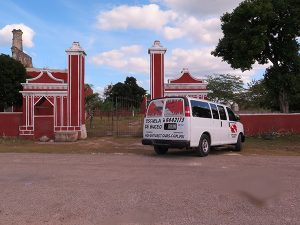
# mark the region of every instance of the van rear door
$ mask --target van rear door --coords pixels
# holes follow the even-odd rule
[[[189,136],[189,126],[187,126],[189,119],[185,117],[185,103],[184,98],[165,98],[161,99],[156,99],[151,101],[149,105],[144,123],[144,129],[143,135],[145,139],[150,139],[173,140],[188,140]]]

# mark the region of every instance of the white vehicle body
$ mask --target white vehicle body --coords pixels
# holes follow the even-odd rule
[[[200,99],[185,97],[167,97],[165,98],[153,99],[149,104],[144,121],[143,134],[143,139],[142,143],[146,145],[152,145],[155,147],[164,147],[165,150],[172,147],[185,148],[197,148],[201,142],[202,144],[201,138],[203,135],[207,137],[208,147],[213,146],[225,145],[230,144],[239,145],[245,140],[243,125],[238,120],[232,110],[224,105],[219,104]]]

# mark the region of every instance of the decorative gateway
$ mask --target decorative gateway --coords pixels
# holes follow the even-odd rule
[[[22,123],[19,129],[19,135],[27,138],[36,139],[42,136],[46,136],[50,138],[55,138],[56,141],[73,141],[79,138],[86,138],[84,102],[84,84],[85,62],[85,53],[78,42],[73,42],[72,47],[66,50],[68,57],[68,70],[58,70],[31,68],[27,68],[27,75],[32,78],[26,80],[26,83],[22,83],[23,89],[21,92],[23,96],[23,114]]]
[[[154,149],[157,154],[165,154],[169,148],[193,148],[198,152],[200,156],[208,156],[211,146],[228,145],[234,145],[236,151],[241,151],[242,147],[242,142],[244,142],[245,138],[243,126],[230,108],[223,105],[195,98],[187,97],[167,97],[163,98],[153,99],[149,104],[144,122],[143,135],[142,143],[145,145],[153,145]]]

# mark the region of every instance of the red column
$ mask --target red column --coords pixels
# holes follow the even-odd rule
[[[69,128],[69,130],[73,130],[80,131],[80,136],[78,137],[84,138],[86,135],[85,127],[84,114],[85,114],[84,107],[84,70],[85,66],[84,63],[84,59],[86,54],[79,44],[79,42],[73,42],[72,47],[66,50],[68,57],[68,87],[67,110],[67,125]]]
[[[163,47],[160,43],[160,41],[154,41],[153,47],[149,48],[148,52],[150,55],[150,91],[151,99],[156,98],[164,97],[164,55],[167,49]]]

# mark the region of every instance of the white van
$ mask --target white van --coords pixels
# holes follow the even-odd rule
[[[208,156],[211,146],[229,145],[234,145],[236,151],[241,151],[242,147],[242,143],[245,139],[243,126],[230,108],[220,104],[211,102],[205,100],[188,97],[168,97],[164,98],[159,98],[151,100],[148,107],[144,121],[142,145],[153,145],[154,149],[157,154],[165,154],[169,148],[193,148],[198,152],[200,156]]]

